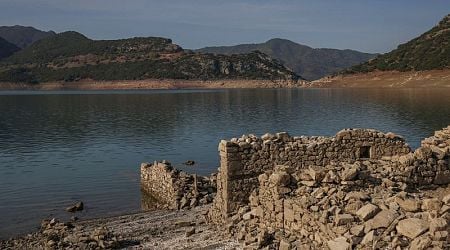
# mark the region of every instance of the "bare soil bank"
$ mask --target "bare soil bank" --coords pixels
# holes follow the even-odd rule
[[[379,71],[367,73],[354,74],[350,75],[331,77],[326,77],[312,82],[310,87],[318,87],[331,88],[335,87],[340,88],[346,87],[357,88],[369,88],[373,87],[380,88],[422,88],[445,87],[450,87],[450,69],[445,70],[416,71],[412,72],[384,71]]]
[[[217,80],[211,81],[189,80],[166,80],[151,79],[147,80],[111,81],[95,81],[89,80],[77,82],[53,82],[36,84],[0,83],[0,90],[114,90],[137,89],[203,89],[234,88],[292,88],[304,86],[305,82],[301,81],[296,82],[290,81],[253,80]]]

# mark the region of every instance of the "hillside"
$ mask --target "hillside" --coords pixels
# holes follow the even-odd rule
[[[203,48],[195,51],[203,53],[225,54],[227,55],[248,53],[257,50],[262,52],[282,62],[285,66],[289,68],[306,79],[310,80],[314,80],[366,61],[377,56],[373,54],[364,53],[352,50],[324,49],[315,49],[304,45],[298,44],[289,40],[276,38],[278,39],[272,39],[264,43],[256,44],[244,44],[233,46],[209,47]]]
[[[77,32],[65,32],[38,41],[3,61],[0,66],[0,82],[34,83],[57,81],[64,81],[68,82],[86,80],[105,81],[126,80],[161,79],[191,79],[204,80],[227,79],[255,79],[296,81],[299,77],[278,62],[259,52],[239,55],[219,55],[194,53],[184,50],[169,39],[153,37],[145,38],[135,38],[116,40],[92,40]]]
[[[345,71],[345,73],[361,73],[370,72],[378,70],[383,71],[388,71],[392,70],[399,71],[417,71],[443,69],[448,69],[450,65],[450,15],[446,15],[435,27],[416,38],[404,44],[399,45],[398,48],[388,53],[381,55],[370,61],[353,67]]]
[[[19,50],[19,48],[13,44],[10,43],[4,39],[0,37],[0,59],[5,58],[11,55]]]
[[[27,27],[16,25],[14,26],[0,26],[0,37],[1,37],[20,48],[25,48],[37,41],[51,36],[55,35],[56,33],[52,31],[47,32],[36,29],[32,27]]]

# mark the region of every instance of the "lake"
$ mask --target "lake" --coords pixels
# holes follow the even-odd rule
[[[344,128],[373,128],[402,135],[413,148],[418,147],[422,139],[431,135],[435,131],[450,124],[450,89],[238,89],[234,90],[169,90],[135,91],[6,91],[0,92],[0,239],[36,229],[42,219],[55,217],[66,219],[70,217],[63,209],[81,199],[85,204],[85,210],[76,216],[83,218],[107,216],[140,211],[141,203],[139,172],[140,163],[165,159],[190,172],[206,174],[216,171],[219,164],[217,149],[218,141],[251,133],[259,135],[269,132],[287,131],[292,135],[332,135]],[[182,163],[193,159],[197,164],[191,167],[183,167]]]

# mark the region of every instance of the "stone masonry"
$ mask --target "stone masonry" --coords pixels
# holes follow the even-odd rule
[[[360,159],[390,159],[395,156],[404,155],[410,153],[411,149],[405,142],[403,138],[392,133],[384,133],[369,129],[346,129],[338,132],[334,137],[315,136],[311,137],[302,136],[298,137],[291,137],[288,133],[266,134],[259,138],[253,135],[245,135],[240,138],[234,138],[229,141],[222,140],[219,145],[220,159],[220,167],[218,175],[218,192],[215,201],[213,220],[219,221],[227,217],[243,205],[249,204],[248,198],[253,190],[258,187],[258,176],[268,170],[272,169],[277,165],[285,165],[297,170],[312,167],[324,167],[333,162],[350,162]]]
[[[186,173],[176,169],[167,161],[157,162],[156,161],[152,164],[146,163],[141,163],[141,189],[147,196],[151,196],[155,202],[152,205],[157,208],[178,209],[191,208],[200,205],[204,205],[212,202],[216,191],[214,177],[210,178]]]
[[[383,133],[373,130],[354,129],[339,131],[335,137],[290,137],[287,133],[267,134],[259,138],[252,135],[221,142],[219,146],[221,164],[217,178],[217,194],[208,215],[210,220],[223,226],[248,249],[426,249],[449,249],[450,194],[448,186],[450,182],[450,125],[422,141],[422,146],[412,152],[402,138],[391,133]]]

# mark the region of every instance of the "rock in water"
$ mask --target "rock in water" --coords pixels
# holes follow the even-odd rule
[[[184,164],[190,166],[194,165],[195,163],[195,161],[191,160],[186,161]]]
[[[77,211],[82,211],[84,209],[84,205],[83,202],[77,202],[77,203],[71,206],[66,208],[67,213],[68,212],[72,212],[73,213]]]

